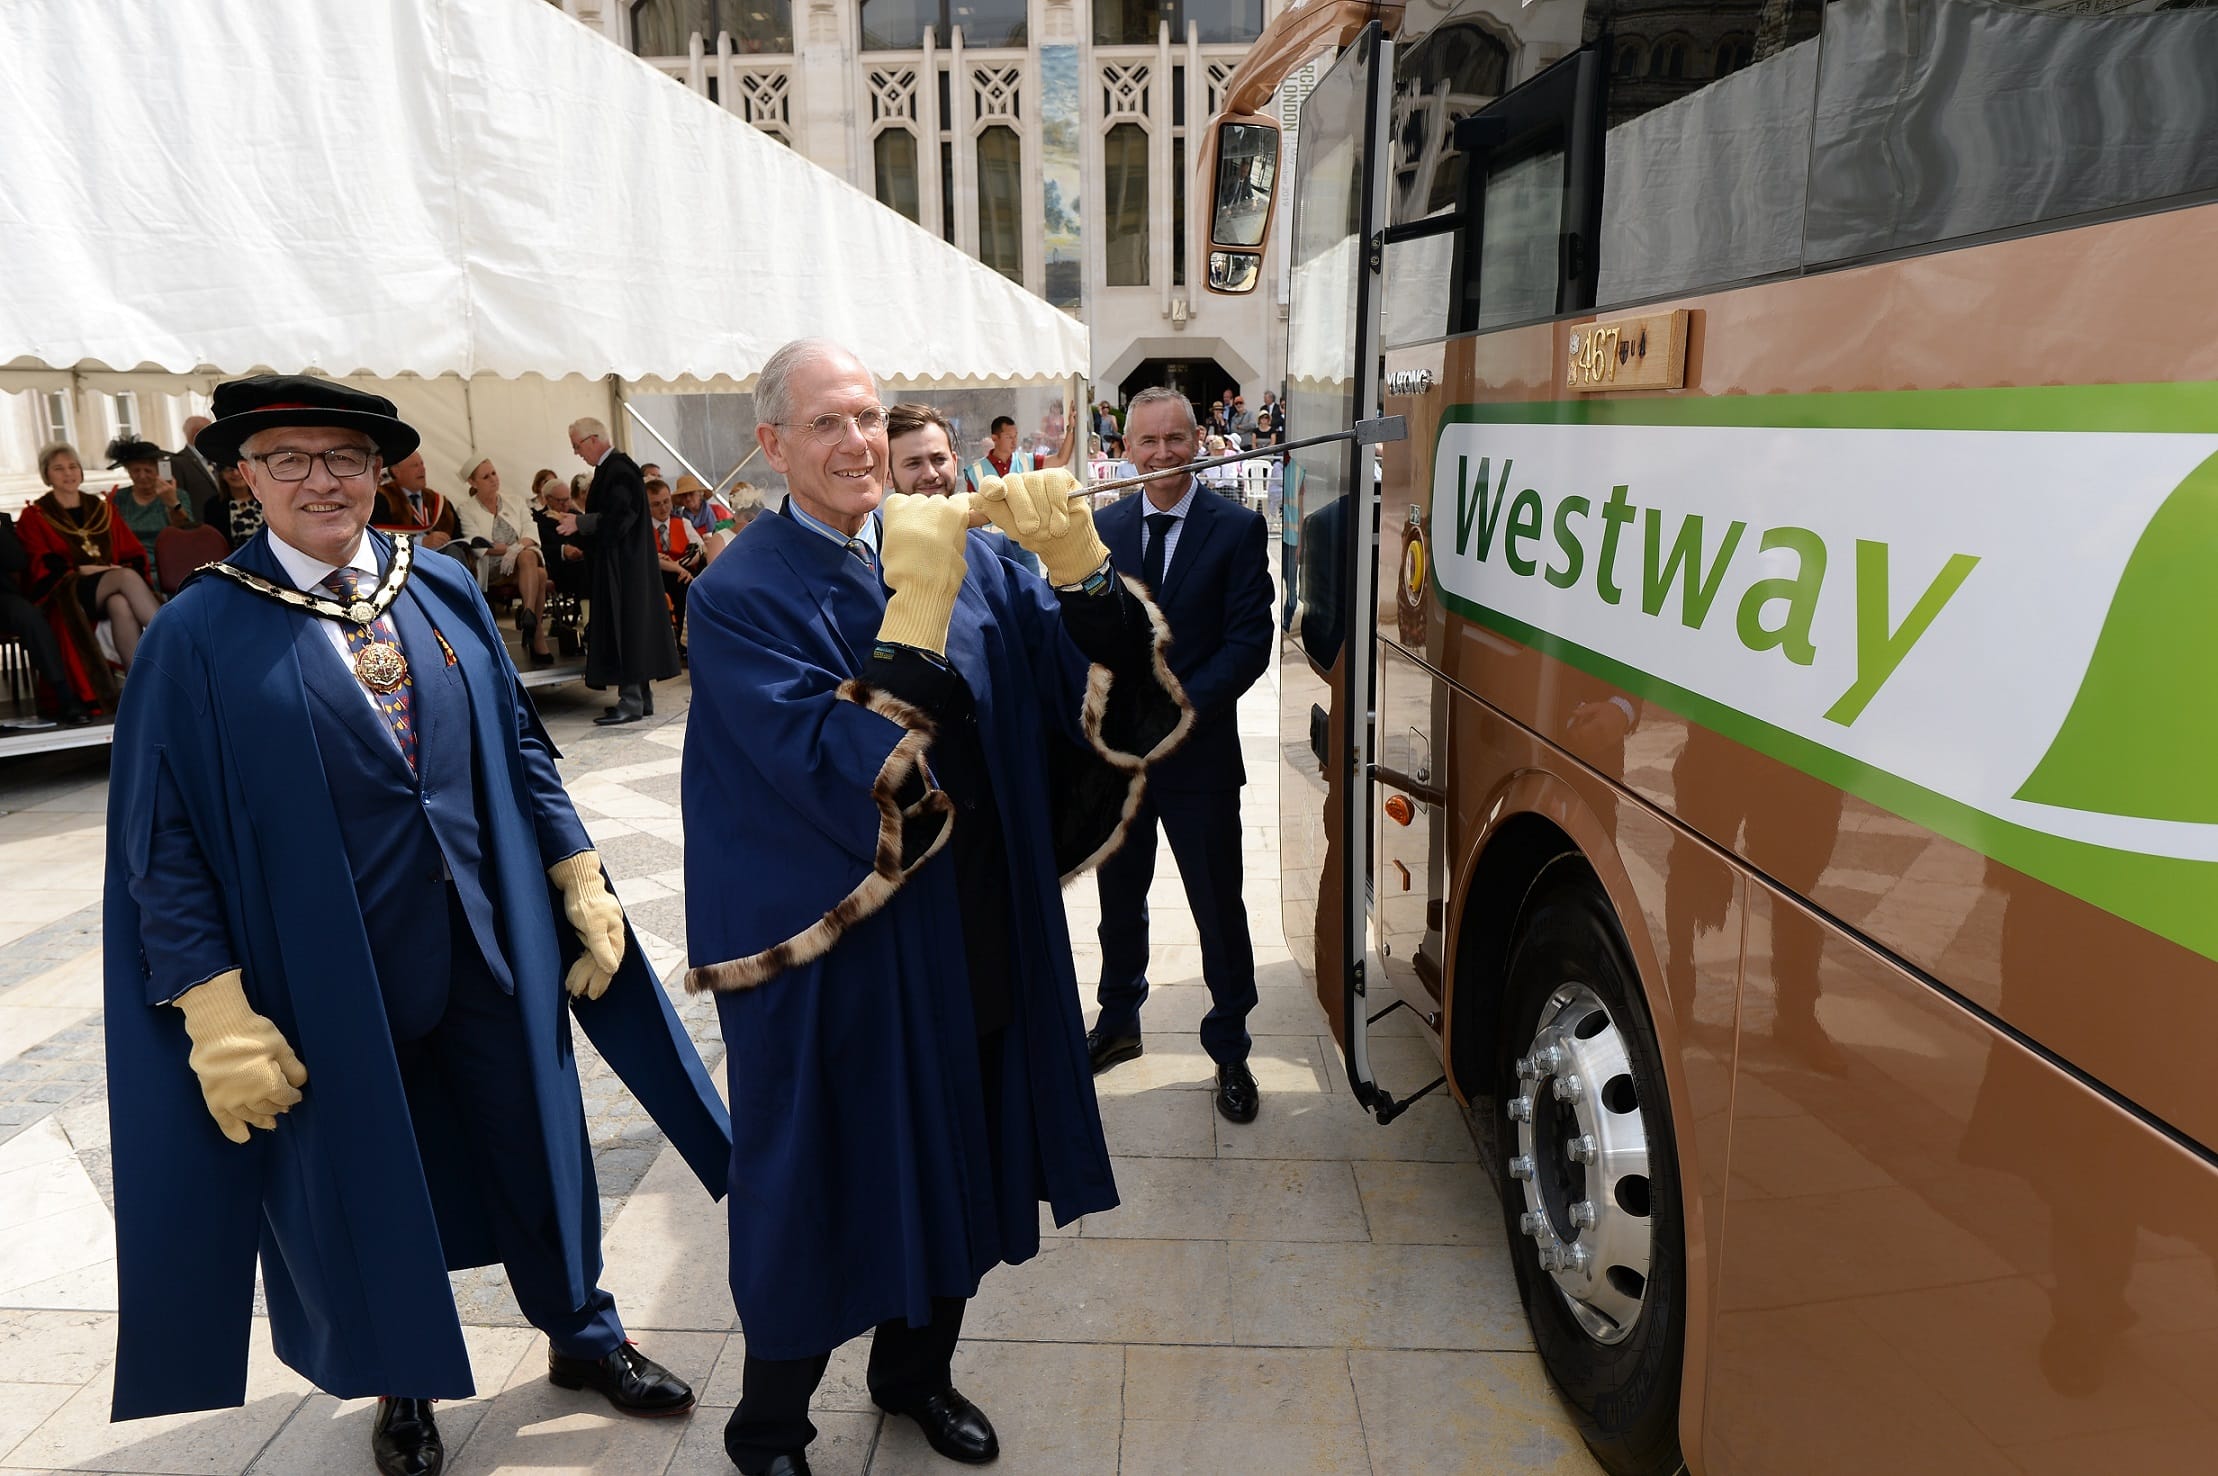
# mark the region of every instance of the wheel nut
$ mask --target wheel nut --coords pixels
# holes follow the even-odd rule
[[[1510,1160],[1508,1168],[1511,1179],[1527,1182],[1533,1178],[1535,1171],[1534,1159],[1529,1155],[1518,1155]]]
[[[1584,1228],[1593,1226],[1596,1222],[1596,1208],[1591,1200],[1582,1200],[1571,1205],[1569,1213],[1571,1222],[1574,1227]]]
[[[1584,1083],[1577,1074],[1556,1077],[1553,1083],[1553,1095],[1558,1102],[1577,1102],[1584,1096]]]
[[[1583,1135],[1570,1141],[1566,1147],[1566,1154],[1574,1162],[1585,1164],[1594,1162],[1598,1153],[1598,1146],[1595,1138],[1591,1135]]]
[[[1520,1233],[1537,1239],[1545,1229],[1545,1217],[1538,1212],[1528,1211],[1521,1214],[1519,1221]]]
[[[1521,1096],[1511,1099],[1507,1106],[1507,1113],[1510,1120],[1517,1122],[1531,1122],[1534,1104],[1532,1096]]]
[[[1521,1080],[1537,1080],[1540,1073],[1533,1060],[1530,1056],[1518,1058],[1515,1064],[1515,1074]]]
[[[1592,1262],[1592,1253],[1584,1245],[1574,1244],[1565,1248],[1562,1257],[1564,1264],[1562,1269],[1574,1270],[1583,1274],[1588,1272]]]
[[[1531,1059],[1540,1075],[1552,1075],[1560,1070],[1565,1060],[1565,1054],[1559,1044],[1550,1043],[1534,1052]]]

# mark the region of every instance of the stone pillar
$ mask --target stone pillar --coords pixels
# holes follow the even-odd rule
[[[790,105],[796,151],[831,172],[869,191],[873,183],[861,174],[858,157],[857,131],[851,124],[859,66],[845,22],[859,10],[854,6],[843,7],[830,0],[808,0],[805,13],[797,18],[794,97]]]
[[[975,258],[979,252],[974,121],[975,117],[972,82],[964,57],[964,39],[961,26],[951,28],[950,62],[952,118],[949,125],[952,138],[955,244]]]

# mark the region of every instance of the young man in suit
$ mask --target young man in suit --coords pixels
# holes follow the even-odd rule
[[[1149,389],[1133,398],[1125,423],[1126,453],[1141,473],[1165,473],[1098,515],[1097,526],[1119,569],[1137,570],[1176,635],[1169,662],[1195,709],[1195,727],[1182,749],[1156,765],[1124,846],[1099,868],[1102,961],[1097,1022],[1087,1041],[1096,1073],[1142,1054],[1139,1013],[1147,995],[1148,929],[1146,895],[1153,876],[1158,822],[1172,847],[1200,933],[1204,975],[1213,1003],[1199,1030],[1202,1044],[1217,1065],[1217,1108],[1230,1122],[1250,1123],[1258,1110],[1258,1088],[1246,1061],[1251,1043],[1244,1020],[1257,1002],[1253,953],[1243,899],[1240,791],[1246,780],[1234,713],[1238,699],[1268,668],[1274,636],[1266,525],[1260,514],[1200,485],[1184,467],[1196,458],[1200,435],[1191,404],[1177,390]]]

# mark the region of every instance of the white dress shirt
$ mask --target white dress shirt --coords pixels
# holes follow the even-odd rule
[[[1189,473],[1189,486],[1178,502],[1168,509],[1157,508],[1147,497],[1144,488],[1141,494],[1143,501],[1141,531],[1143,565],[1153,532],[1146,518],[1160,514],[1166,514],[1177,519],[1164,533],[1163,570],[1167,577],[1187,517],[1200,486],[1199,480]]]
[[[365,530],[354,552],[345,565],[328,564],[296,549],[270,531],[270,548],[296,589],[328,598],[335,598],[322,582],[341,566],[365,572],[374,582],[380,575],[372,542]],[[353,657],[341,622],[314,616],[348,676],[354,676]],[[380,731],[388,731],[385,715],[371,690],[357,679],[355,685],[377,718]]]

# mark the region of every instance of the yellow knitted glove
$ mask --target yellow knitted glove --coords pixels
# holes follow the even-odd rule
[[[914,647],[944,656],[952,611],[966,572],[967,535],[970,518],[970,499],[965,493],[946,497],[888,494],[881,503],[883,576],[890,592],[878,639]]]
[[[234,1143],[247,1143],[250,1126],[274,1131],[275,1117],[301,1101],[308,1073],[274,1023],[249,1007],[243,992],[241,971],[231,969],[187,991],[175,1001],[184,1014],[186,1032],[194,1044],[187,1061],[199,1079],[207,1108],[224,1135]]]
[[[588,849],[549,866],[547,874],[563,893],[566,916],[586,950],[569,969],[564,985],[569,994],[595,1001],[603,995],[623,960],[625,951],[625,925],[621,907],[606,885],[596,851]]]
[[[1108,551],[1096,532],[1087,500],[1071,495],[1080,489],[1076,479],[1066,470],[1054,469],[987,479],[976,499],[995,525],[1040,559],[1049,583],[1059,586],[1077,585],[1092,576],[1108,558]]]

